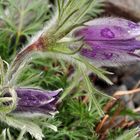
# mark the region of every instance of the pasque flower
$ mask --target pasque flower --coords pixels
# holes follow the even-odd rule
[[[52,116],[53,115],[57,112],[56,108],[56,104],[58,97],[59,92],[63,90],[61,89],[59,89],[55,91],[47,91],[38,89],[30,88],[18,88],[14,91],[16,91],[18,99],[17,100],[17,104],[16,109],[12,112],[15,113],[20,113],[20,114],[24,113],[26,116],[26,113],[36,114],[44,114]]]
[[[85,23],[85,26],[81,27],[81,28],[76,30],[75,33],[74,33],[76,37],[82,37],[85,45],[85,47],[80,50],[80,54],[85,57],[92,61],[94,65],[100,66],[102,65],[107,66],[111,66],[123,64],[127,64],[129,62],[140,60],[140,56],[139,56],[136,51],[140,49],[140,41],[136,39],[140,34],[140,25],[131,21],[119,18],[113,18],[109,17],[111,18],[104,18],[96,19],[92,21]]]

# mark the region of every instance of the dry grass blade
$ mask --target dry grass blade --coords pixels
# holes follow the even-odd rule
[[[138,89],[134,89],[127,91],[117,91],[115,94],[114,92],[114,96],[120,96],[129,95],[136,94],[140,93],[140,88],[136,88]]]

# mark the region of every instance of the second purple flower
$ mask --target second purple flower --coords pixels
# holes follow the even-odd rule
[[[57,112],[56,105],[56,103],[58,99],[58,95],[61,90],[62,92],[62,89],[61,89],[54,91],[47,91],[38,89],[30,88],[17,88],[16,91],[18,99],[16,109],[12,112],[15,113],[24,114],[26,115],[30,113],[31,114],[37,115],[42,114],[52,116]]]
[[[81,28],[75,31],[75,33],[74,33],[76,37],[82,37],[84,43],[86,47],[85,47],[80,50],[80,54],[85,57],[89,59],[94,64],[98,66],[114,66],[122,64],[126,64],[129,62],[133,62],[139,60],[140,60],[140,56],[138,55],[136,51],[140,49],[140,41],[136,39],[140,34],[140,25],[131,21],[119,18],[102,18],[100,19],[96,19],[87,23]]]

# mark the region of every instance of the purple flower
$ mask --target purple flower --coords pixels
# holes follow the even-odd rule
[[[92,63],[98,66],[103,66],[101,65],[108,66],[114,66],[122,64],[127,64],[127,62],[133,62],[139,60],[140,60],[140,56],[135,52],[140,49],[140,41],[136,39],[140,34],[140,25],[131,21],[119,18],[99,18],[101,19],[96,19],[85,24],[85,26],[75,31],[75,33],[74,33],[76,37],[82,37],[84,43],[86,47],[82,48],[80,52],[81,55],[84,56],[92,61]]]
[[[56,109],[56,104],[58,97],[58,93],[63,90],[61,89],[54,91],[47,91],[38,89],[28,88],[17,88],[16,91],[18,99],[16,108],[13,112],[13,113],[17,113],[21,114],[24,113],[25,115],[31,113],[33,115],[39,114],[43,114],[50,115],[50,116],[54,115],[57,110]]]

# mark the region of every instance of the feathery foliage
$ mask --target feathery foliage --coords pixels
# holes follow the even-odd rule
[[[92,72],[111,85],[112,83],[105,75],[110,73],[93,66],[83,58],[80,58],[75,54],[80,48],[73,52],[67,47],[74,41],[72,37],[66,42],[61,39],[76,27],[83,26],[84,22],[87,21],[96,16],[102,11],[103,4],[96,0],[74,0],[56,0],[57,7],[57,11],[54,16],[55,20],[50,26],[54,25],[54,28],[47,28],[48,32],[52,33],[53,47],[47,52],[42,54],[38,53],[37,57],[33,57],[31,61],[20,71],[16,75],[12,81],[12,85],[19,87],[35,87],[52,90],[60,88],[64,88],[64,92],[60,96],[58,103],[58,107],[59,113],[53,118],[23,118],[9,113],[16,105],[16,99],[17,97],[12,88],[7,89],[13,93],[11,98],[0,98],[0,119],[1,122],[0,127],[1,134],[0,139],[7,140],[31,140],[35,138],[38,140],[42,140],[42,138],[50,140],[62,140],[66,139],[71,140],[96,140],[100,138],[95,131],[96,126],[100,120],[103,113],[102,109],[108,100],[108,96],[94,88],[93,85],[89,79],[88,74]],[[45,23],[51,16],[51,6],[47,0],[0,0],[0,54],[2,58],[0,60],[0,65],[1,87],[3,85],[6,72],[5,68],[10,66],[5,61],[10,61],[20,48],[25,45],[25,42],[38,31],[42,28]],[[109,140],[115,137],[117,139],[132,139],[137,140],[136,134],[139,129],[135,129],[126,133],[118,138],[115,135],[113,130],[109,132]],[[12,105],[6,107],[2,102],[12,102]],[[88,97],[88,101],[84,102],[83,98]],[[131,115],[133,114],[127,111],[127,115]],[[58,39],[56,43],[53,39]],[[124,131],[121,129],[120,133]]]

